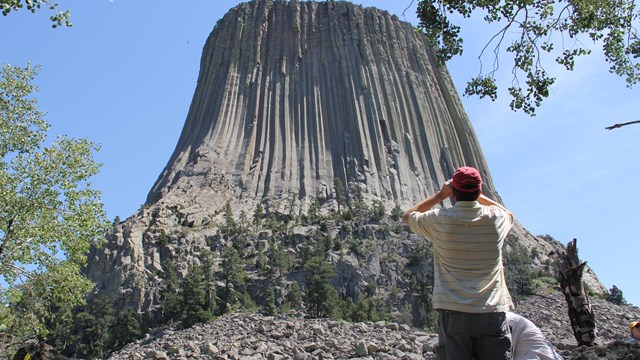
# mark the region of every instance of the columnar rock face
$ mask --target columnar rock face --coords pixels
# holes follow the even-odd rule
[[[329,212],[338,205],[334,179],[345,185],[349,194],[360,196],[366,203],[383,203],[388,214],[396,205],[403,209],[439,189],[458,165],[473,165],[481,170],[484,178],[483,193],[498,200],[484,156],[446,68],[437,65],[434,52],[413,26],[386,12],[342,2],[310,2],[261,0],[236,6],[219,21],[204,46],[198,82],[186,121],[174,152],[148,196],[146,205],[136,214],[115,227],[104,249],[93,249],[85,272],[97,283],[97,290],[110,296],[117,308],[131,306],[140,312],[159,308],[165,261],[172,260],[181,279],[205,249],[217,253],[233,242],[220,231],[226,203],[236,216],[251,216],[259,203],[267,205],[270,213],[286,214],[285,221],[295,212],[302,213],[322,199],[322,211]],[[328,254],[337,271],[336,284],[343,295],[354,295],[372,281],[384,296],[384,289],[408,289],[408,281],[403,275],[418,237],[394,234],[380,224],[357,224],[348,235],[343,228],[325,235],[333,239],[367,241],[358,249]],[[250,257],[286,236],[291,257],[300,256],[302,245],[319,231],[317,224],[287,224],[284,231],[264,230],[249,239],[246,263],[257,262]],[[541,263],[555,245],[530,235],[519,225],[514,231],[528,250],[537,249],[533,261]],[[300,281],[304,276],[295,272],[282,275],[289,281]],[[393,290],[398,303],[412,298]],[[603,289],[597,281],[589,285],[596,291]],[[244,227],[250,221],[239,217]],[[420,268],[430,270],[429,263]]]
[[[392,204],[409,204],[438,189],[458,165],[474,165],[484,170],[486,193],[496,196],[481,149],[445,67],[437,67],[433,51],[414,27],[381,10],[360,7],[347,2],[254,1],[233,8],[217,24],[204,47],[198,83],[187,119],[174,153],[148,196],[150,204],[173,197],[189,197],[188,206],[215,206],[232,198],[258,200],[296,193],[300,199],[333,193],[333,178],[359,188],[368,196]]]

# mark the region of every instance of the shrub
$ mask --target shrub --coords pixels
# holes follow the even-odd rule
[[[609,297],[608,301],[614,304],[619,305],[626,304],[626,302],[624,298],[622,290],[621,290],[615,285],[613,285],[611,289],[609,291]]]

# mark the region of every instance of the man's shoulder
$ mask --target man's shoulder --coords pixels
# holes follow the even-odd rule
[[[481,205],[484,211],[491,214],[491,215],[500,216],[510,216],[512,215],[510,211],[506,209],[496,205]]]
[[[452,217],[449,213],[450,208],[433,208],[423,212],[412,212],[409,218],[410,223],[415,224],[420,224],[424,226],[430,226],[430,224],[439,222],[441,221],[437,219]]]

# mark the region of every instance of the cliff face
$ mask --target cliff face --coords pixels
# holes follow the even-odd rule
[[[267,204],[271,213],[303,213],[319,198],[326,213],[338,206],[334,179],[338,178],[352,196],[359,193],[368,205],[377,200],[389,212],[395,205],[403,209],[437,190],[459,165],[473,165],[481,170],[484,178],[483,193],[498,200],[484,156],[446,68],[437,66],[433,51],[416,29],[386,12],[342,2],[260,1],[242,4],[230,10],[217,24],[204,46],[198,82],[185,124],[174,152],[149,194],[144,209],[115,227],[104,249],[92,249],[86,272],[97,284],[97,290],[111,296],[117,307],[131,306],[140,311],[158,308],[164,261],[171,258],[182,278],[190,265],[199,263],[198,256],[203,249],[220,251],[232,241],[221,234],[223,205],[229,204],[235,215],[253,213],[258,203]],[[357,236],[367,241],[366,260],[349,252],[328,255],[338,271],[337,282],[344,294],[353,294],[371,279],[382,288],[402,288],[404,267],[417,238],[409,236],[393,236],[375,224],[359,225]],[[294,258],[299,255],[300,243],[314,237],[314,226],[298,222],[287,224],[283,233],[295,244],[289,251]],[[539,254],[548,254],[555,245],[530,235],[519,224],[514,232],[527,249],[537,248]],[[249,239],[249,247],[265,249],[260,243],[280,241],[282,233],[264,231]],[[346,237],[342,230],[328,234],[335,238]],[[302,278],[294,273],[285,275],[291,282]],[[596,280],[590,288],[602,290]],[[532,260],[540,264],[545,258],[536,258]]]
[[[217,203],[232,199],[261,200],[295,192],[301,200],[320,194],[331,195],[335,177],[352,186],[358,185],[367,196],[393,204],[406,205],[437,189],[458,165],[474,165],[484,170],[486,193],[496,196],[481,149],[445,68],[436,66],[434,53],[414,27],[383,11],[342,2],[257,1],[237,6],[218,22],[204,48],[197,88],[181,135],[173,155],[148,196],[148,204],[174,197],[190,197],[188,205],[210,207],[202,202],[203,197]]]

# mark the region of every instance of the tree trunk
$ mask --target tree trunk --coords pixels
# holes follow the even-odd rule
[[[568,307],[568,312],[575,337],[579,345],[592,346],[595,339],[595,318],[588,300],[588,297],[585,291],[582,276],[586,262],[581,262],[578,256],[578,252],[576,244],[577,240],[575,239],[568,243],[565,252],[559,251],[555,251],[559,258],[559,266],[560,284],[566,299]]]

